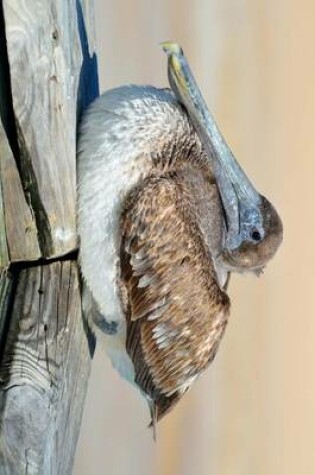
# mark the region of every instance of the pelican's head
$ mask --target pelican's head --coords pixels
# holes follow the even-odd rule
[[[168,74],[171,87],[176,97],[184,106],[193,124],[205,150],[218,186],[224,210],[227,230],[222,255],[223,260],[230,270],[253,270],[262,268],[276,252],[282,240],[283,229],[281,220],[275,209],[269,201],[258,193],[239,165],[225,141],[207,107],[181,48],[178,44],[171,42],[166,42],[161,44],[168,57]]]

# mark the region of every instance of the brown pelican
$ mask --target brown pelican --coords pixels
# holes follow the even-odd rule
[[[107,91],[91,105],[83,117],[79,132],[78,155],[78,228],[81,242],[80,251],[81,270],[87,289],[85,298],[94,317],[90,317],[103,332],[108,353],[119,372],[138,387],[149,402],[153,424],[172,408],[214,358],[226,326],[230,304],[226,290],[229,272],[260,271],[274,254],[282,241],[282,225],[279,216],[269,201],[258,193],[236,161],[215,123],[202,97],[182,50],[176,43],[162,44],[168,56],[168,72],[171,90],[131,85]]]

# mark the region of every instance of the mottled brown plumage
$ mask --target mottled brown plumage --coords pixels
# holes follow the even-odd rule
[[[122,224],[121,265],[121,279],[126,291],[127,337],[126,346],[135,368],[135,381],[157,407],[157,420],[169,410],[214,358],[225,328],[229,311],[229,298],[219,284],[209,249],[205,244],[201,223],[208,219],[208,225],[215,227],[213,234],[220,237],[220,229],[223,225],[222,218],[218,227],[219,196],[211,175],[205,168],[195,164],[188,166],[179,160],[175,163],[175,170],[151,177],[129,197]],[[201,197],[206,198],[204,213],[200,216]],[[194,193],[198,184],[199,193]]]
[[[282,240],[282,222],[276,211],[269,201],[258,193],[234,157],[209,112],[181,48],[175,43],[165,43],[164,48],[168,55],[168,73],[172,91],[145,86],[127,86],[108,91],[90,106],[80,127],[78,162],[78,228],[81,240],[80,259],[82,273],[92,304],[86,307],[98,310],[88,312],[89,320],[102,330],[107,352],[114,366],[124,378],[139,388],[149,403],[153,424],[171,409],[214,358],[226,326],[230,305],[226,290],[230,272],[254,272],[258,274],[275,253]]]

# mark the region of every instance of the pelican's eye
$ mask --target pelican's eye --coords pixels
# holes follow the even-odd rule
[[[253,241],[258,242],[261,240],[261,235],[259,231],[255,228],[254,228],[251,233],[251,239],[252,237]]]

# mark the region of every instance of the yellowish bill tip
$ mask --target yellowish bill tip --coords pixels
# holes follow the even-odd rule
[[[180,45],[177,43],[169,41],[164,42],[160,44],[169,57],[169,61],[168,64],[169,70],[173,76],[176,76],[176,81],[180,89],[184,92],[187,90],[187,82],[183,74],[183,70],[181,62],[183,59],[183,51]]]
[[[161,43],[160,44],[165,52],[171,54],[179,54],[182,52],[182,48],[181,47],[178,43],[170,41],[166,41]]]

